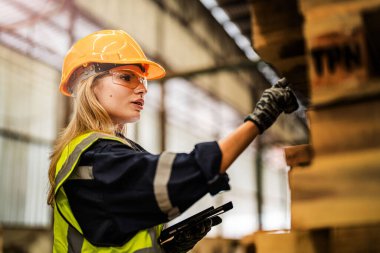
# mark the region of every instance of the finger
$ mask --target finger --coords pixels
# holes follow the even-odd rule
[[[286,78],[284,77],[280,79],[279,79],[275,85],[273,86],[275,87],[279,87],[283,88],[287,87],[289,83],[288,82]]]
[[[297,99],[293,93],[291,91],[289,94],[289,98],[287,100],[284,112],[288,114],[293,112],[297,110],[299,107],[299,105]]]
[[[221,223],[222,223],[222,219],[218,216],[213,217],[211,218],[212,224],[212,226],[215,226]]]
[[[212,226],[212,220],[213,219],[209,218],[205,220],[203,224],[205,225],[203,226],[210,227]]]

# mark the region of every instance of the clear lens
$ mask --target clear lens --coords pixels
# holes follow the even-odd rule
[[[147,79],[138,75],[132,71],[124,70],[122,71],[115,71],[109,72],[112,74],[113,82],[113,83],[127,87],[131,89],[135,89],[136,88],[142,83],[147,90]]]

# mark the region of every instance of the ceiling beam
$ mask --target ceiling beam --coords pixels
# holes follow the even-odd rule
[[[20,26],[26,24],[32,25],[37,22],[41,22],[41,21],[45,22],[50,26],[58,30],[62,31],[67,32],[67,28],[64,27],[51,20],[48,16],[57,12],[61,11],[64,7],[65,3],[64,3],[60,6],[58,5],[56,9],[47,13],[43,14],[36,12],[30,8],[19,2],[15,1],[8,1],[6,2],[10,4],[21,11],[30,15],[30,18],[15,24],[10,24],[8,28],[7,28],[6,24],[5,26],[0,26],[0,30],[4,31],[11,30],[16,30],[17,26],[20,25]],[[16,26],[13,29],[12,26]]]
[[[220,65],[205,67],[206,68],[195,69],[187,71],[181,72],[174,72],[170,73],[170,71],[165,77],[165,79],[176,78],[174,77],[191,78],[200,75],[209,74],[213,74],[222,71],[236,71],[240,70],[245,69],[249,71],[250,69],[253,70],[257,68],[257,63],[259,62],[254,61],[247,60],[243,61],[234,63],[228,63]]]

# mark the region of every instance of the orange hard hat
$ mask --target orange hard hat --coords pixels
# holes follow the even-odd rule
[[[158,79],[165,76],[165,69],[160,65],[150,60],[148,60],[138,43],[129,35],[125,32],[121,30],[101,30],[85,37],[75,43],[65,56],[62,69],[62,74],[60,86],[60,91],[65,95],[72,96],[73,90],[73,82],[70,82],[70,78],[77,69],[81,68],[85,68],[93,63],[110,64],[114,64],[119,67],[123,65],[140,65],[144,71],[143,75],[147,80]]]

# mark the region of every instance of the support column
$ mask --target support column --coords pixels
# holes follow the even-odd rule
[[[258,230],[262,230],[263,228],[263,220],[262,216],[263,210],[263,190],[262,184],[263,186],[262,180],[263,168],[262,164],[262,160],[263,144],[259,135],[256,139],[256,154],[255,158],[256,178],[256,190],[257,208],[258,226]]]
[[[161,79],[159,82],[160,88],[160,106],[159,110],[160,118],[159,116],[160,124],[160,136],[159,134],[160,142],[160,147],[161,151],[167,150],[166,149],[166,116],[165,95],[165,79]],[[164,29],[165,21],[161,20],[163,16],[158,15],[156,24],[157,24],[156,28],[157,36],[157,48],[162,50],[164,48],[165,32],[164,34],[165,27]],[[161,58],[160,56],[164,54],[160,50],[160,55],[157,56],[157,58]],[[166,8],[164,3],[162,8]]]

